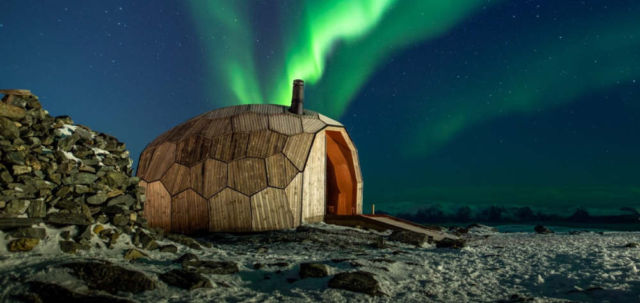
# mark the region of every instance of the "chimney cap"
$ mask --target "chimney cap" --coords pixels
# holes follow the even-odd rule
[[[304,81],[300,79],[297,79],[293,80],[294,87],[295,86],[304,86]]]

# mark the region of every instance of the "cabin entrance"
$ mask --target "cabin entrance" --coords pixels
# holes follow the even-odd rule
[[[330,215],[353,215],[357,214],[357,179],[353,160],[354,158],[341,132],[326,130],[326,152],[327,156],[326,167],[326,213]]]

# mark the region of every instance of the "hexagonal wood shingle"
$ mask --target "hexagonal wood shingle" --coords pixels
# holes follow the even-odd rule
[[[253,132],[249,135],[249,138],[246,156],[251,157],[265,158],[282,151],[285,145],[287,138],[287,136],[272,131],[266,130],[261,131]]]
[[[269,115],[269,128],[274,131],[287,135],[294,135],[302,132],[302,125],[301,120],[298,116],[291,114],[280,114],[276,115]]]
[[[218,192],[222,189],[227,186],[227,181],[228,171],[227,164],[217,160],[209,159],[204,162],[203,181],[203,188],[202,195],[206,198],[210,197],[214,194]]]
[[[283,152],[287,157],[300,171],[304,170],[304,166],[314,138],[314,134],[302,133],[297,135],[289,137],[285,145]]]
[[[171,216],[171,230],[175,232],[188,234],[200,231],[205,231],[209,230],[209,208],[207,200],[200,196],[193,190],[189,189],[178,194],[172,199]]]
[[[272,186],[282,188],[286,187],[291,181],[298,173],[297,168],[282,154],[280,153],[275,155],[271,156],[266,159],[266,165],[268,182],[269,186]]]
[[[144,217],[147,219],[150,226],[159,227],[166,231],[171,230],[171,196],[160,181],[152,182],[147,184],[145,194],[147,199],[144,206]]]
[[[235,160],[229,164],[228,174],[228,186],[246,195],[250,195],[265,188],[267,185],[265,164],[264,159],[252,158],[244,158],[246,159]]]
[[[284,229],[293,227],[293,215],[289,207],[285,190],[269,187],[257,193],[251,197],[252,230],[259,231],[273,229]]]
[[[210,230],[215,231],[225,231],[236,232],[251,231],[251,211],[250,198],[230,188],[226,188],[209,199],[210,213]]]
[[[268,116],[260,114],[252,113],[243,113],[232,117],[233,132],[247,132],[260,130],[268,128]]]
[[[169,192],[172,196],[190,187],[191,184],[190,179],[190,169],[187,167],[177,163],[174,163],[164,175],[161,180]]]
[[[153,154],[152,159],[145,175],[146,179],[144,180],[150,182],[159,180],[164,174],[169,167],[175,162],[175,151],[176,147],[174,143],[169,142],[165,142],[157,146],[156,150]]]
[[[208,158],[212,142],[211,140],[200,136],[192,136],[185,139],[178,141],[176,145],[176,162],[184,165],[190,167],[196,163]]]

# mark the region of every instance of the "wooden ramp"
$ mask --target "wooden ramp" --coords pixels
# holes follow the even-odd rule
[[[426,234],[431,239],[434,241],[439,241],[445,238],[458,239],[458,237],[449,233],[442,231],[440,227],[434,226],[428,226],[422,225],[406,220],[387,215],[325,215],[325,223],[344,226],[368,228],[380,231],[390,230],[399,231],[408,231]]]

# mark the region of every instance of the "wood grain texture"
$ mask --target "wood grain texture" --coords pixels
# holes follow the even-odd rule
[[[302,223],[306,223],[321,222],[325,213],[325,193],[326,183],[325,179],[326,175],[326,141],[325,132],[321,131],[315,135],[315,139],[313,142],[307,163],[303,173],[302,215],[301,220]]]
[[[357,203],[356,210],[357,215],[362,213],[363,199],[363,180],[360,166],[359,161],[358,152],[353,142],[345,129],[341,127],[330,126],[325,129],[325,131],[330,132],[337,132],[342,135],[339,137],[335,137],[337,143],[341,146],[350,150],[351,155],[351,159],[350,164],[355,172],[356,184],[357,182],[356,199]]]
[[[199,136],[192,136],[181,140],[177,142],[176,147],[176,162],[184,165],[190,167],[196,163],[200,162],[209,157],[210,149],[212,144],[212,140]]]
[[[223,162],[217,160],[209,159],[204,162],[204,173],[203,179],[204,179],[202,195],[206,198],[210,197],[222,189],[227,186],[227,179],[228,173],[227,164]]]
[[[263,189],[267,186],[265,162],[264,159],[252,158],[246,158],[231,162],[229,165],[228,176],[228,186],[246,195],[251,195]]]
[[[301,223],[302,197],[302,188],[303,174],[299,172],[295,177],[289,184],[286,188],[285,191],[289,203],[289,207],[292,213],[293,219],[293,225],[298,227]]]
[[[229,188],[226,188],[209,199],[210,215],[209,214],[210,220],[209,231],[214,232],[245,232],[251,230],[251,206],[249,197]]]
[[[209,228],[209,208],[207,200],[200,196],[193,190],[189,189],[180,193],[173,198],[171,212],[171,230],[178,233],[191,234],[198,232],[207,231]]]
[[[144,216],[147,220],[150,227],[160,228],[166,231],[171,231],[171,196],[160,181],[153,182],[148,183],[145,194],[146,196],[146,201],[144,207]]]
[[[210,156],[211,158],[226,162],[246,157],[247,153],[247,149],[249,140],[249,133],[232,133],[234,134],[225,135],[217,137],[213,139],[210,149]]]
[[[232,117],[232,126],[234,132],[248,132],[260,130],[268,129],[268,116],[260,114],[252,113],[242,113]]]
[[[315,133],[319,131],[324,127],[327,125],[319,119],[302,117],[302,123],[303,131],[306,133]]]
[[[288,138],[283,151],[285,155],[300,171],[304,170],[305,164],[308,155],[314,138],[314,134],[302,133],[297,135],[291,136]]]
[[[204,169],[205,167],[203,162],[200,162],[189,168],[190,175],[189,179],[190,183],[189,187],[199,194],[205,196],[203,195],[204,185]]]
[[[231,106],[222,108],[212,111],[208,112],[204,117],[210,119],[214,119],[228,117],[235,115],[239,113],[245,112],[249,109],[249,105],[240,105],[236,106]]]
[[[300,118],[298,115],[290,114],[281,114],[277,115],[271,115],[268,117],[269,121],[269,128],[272,130],[282,134],[289,135],[294,135],[302,132],[302,123]]]
[[[174,163],[167,171],[161,179],[162,182],[165,186],[168,191],[172,196],[190,187],[191,183],[190,178],[190,169],[187,167],[177,163]]]
[[[258,131],[250,133],[246,156],[250,157],[265,158],[275,154],[279,153],[283,150],[287,140],[287,136],[274,132],[267,130]]]
[[[280,229],[293,228],[293,215],[289,207],[286,194],[284,190],[269,187],[255,194],[251,198],[252,230],[257,231]]]
[[[185,122],[175,127],[168,131],[168,135],[165,139],[166,142],[174,142],[179,140],[183,138],[184,133],[185,133],[191,129],[197,121],[197,120],[192,119],[190,120]]]
[[[143,180],[148,180],[147,175],[148,169],[152,159],[153,154],[155,150],[155,148],[151,147],[152,148],[147,147],[140,155],[138,163],[138,167],[136,172],[136,176]]]
[[[271,156],[266,159],[266,164],[268,184],[270,186],[281,188],[285,188],[298,173],[297,168],[282,154],[280,153],[275,155]]]
[[[153,154],[152,159],[147,170],[146,176],[146,181],[151,182],[159,180],[164,174],[167,170],[175,161],[175,155],[176,145],[170,142],[166,142],[159,145],[158,146]]]
[[[335,126],[343,126],[341,123],[324,115],[320,114],[319,115],[319,119],[325,123],[325,124]]]
[[[183,134],[175,141],[179,141],[192,136],[200,136],[205,130],[208,126],[210,120],[199,117],[198,117],[191,119],[194,121],[192,125],[187,129],[183,132]]]
[[[220,119],[206,119],[207,125],[203,129],[201,134],[203,137],[211,139],[215,137],[232,133],[232,126],[230,118],[222,118]]]
[[[280,105],[268,104],[250,104],[249,107],[248,111],[251,112],[262,114],[281,114],[285,112],[285,107]]]

